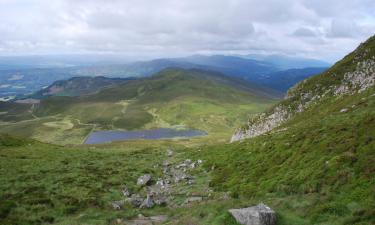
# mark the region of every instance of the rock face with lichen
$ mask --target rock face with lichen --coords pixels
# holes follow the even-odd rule
[[[375,35],[359,46],[356,50],[337,63],[324,73],[310,78],[301,82],[289,90],[285,99],[268,112],[259,114],[251,118],[245,126],[237,129],[231,138],[230,142],[238,141],[247,138],[255,137],[272,131],[277,128],[296,114],[303,112],[311,106],[329,98],[339,98],[345,95],[350,95],[365,91],[375,85]]]

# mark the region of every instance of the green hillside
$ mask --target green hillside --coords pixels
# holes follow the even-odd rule
[[[232,195],[244,199],[256,199],[263,201],[278,209],[285,224],[373,224],[375,220],[375,197],[374,193],[375,183],[374,176],[375,166],[375,38],[374,36],[326,72],[302,82],[289,91],[287,99],[281,102],[265,113],[250,119],[249,123],[237,131],[232,140],[241,140],[241,142],[223,146],[207,146],[205,153],[208,168],[214,168],[210,185],[218,191],[231,191]]]
[[[82,143],[85,137],[93,130],[111,130],[123,129],[127,130],[157,128],[161,127],[184,128],[191,128],[200,129],[208,132],[210,138],[226,140],[228,135],[250,114],[263,111],[276,101],[274,98],[280,95],[252,85],[236,78],[229,78],[218,73],[199,70],[167,69],[149,78],[131,80],[102,90],[95,94],[80,96],[54,96],[44,99],[38,104],[30,105],[11,103],[0,103],[0,120],[4,122],[0,126],[0,132],[9,133],[37,139],[43,141],[62,144]]]
[[[372,37],[357,49],[324,73],[302,82],[290,90],[286,99],[267,109],[267,105],[275,101],[261,95],[263,91],[243,84],[239,81],[200,71],[170,69],[149,79],[133,81],[89,96],[77,97],[55,97],[46,99],[36,108],[31,111],[33,118],[13,123],[20,118],[2,115],[8,121],[3,130],[12,128],[15,133],[32,136],[43,128],[40,123],[63,123],[72,118],[78,121],[73,126],[86,126],[82,121],[88,122],[97,120],[98,112],[105,121],[118,103],[126,98],[126,113],[134,112],[134,123],[128,128],[179,125],[211,129],[211,136],[200,139],[162,140],[152,141],[140,140],[90,146],[59,146],[8,135],[0,135],[0,224],[132,224],[141,214],[145,216],[165,216],[164,224],[178,224],[237,225],[227,210],[264,202],[277,212],[279,225],[317,224],[322,225],[369,225],[375,223],[375,137],[375,37]],[[150,208],[137,208],[126,202],[118,209],[112,203],[126,199],[121,192],[125,185],[131,192],[144,196],[161,181],[177,177],[170,170],[188,176],[181,182],[173,181],[167,188],[168,201],[166,205],[157,205]],[[252,115],[247,124],[236,131],[232,138],[232,143],[224,144],[220,138],[232,131],[225,128],[245,121],[246,113],[256,112],[263,107],[265,112],[256,116]],[[153,177],[149,188],[136,185],[138,176],[149,174]],[[64,137],[68,140],[74,140],[71,127]],[[106,123],[96,122],[96,129],[103,129]],[[35,125],[38,129],[25,129],[27,123]],[[23,107],[17,107],[14,112],[23,112]]]
[[[28,98],[41,99],[52,96],[77,96],[88,95],[93,94],[103,89],[118,85],[119,84],[124,83],[130,80],[134,80],[134,78],[117,78],[95,77],[74,77],[67,80],[63,80],[57,81],[52,84],[46,88],[43,89],[29,96],[25,96]]]

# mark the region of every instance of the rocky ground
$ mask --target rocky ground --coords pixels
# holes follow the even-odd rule
[[[203,160],[180,159],[182,158],[170,148],[166,152],[165,160],[160,164],[152,165],[155,169],[160,169],[162,176],[158,177],[154,177],[150,174],[144,174],[137,179],[138,191],[132,191],[125,185],[121,191],[123,199],[112,201],[109,205],[115,210],[126,210],[126,208],[134,208],[145,209],[159,206],[160,207],[173,208],[184,207],[208,200],[213,198],[212,194],[212,190],[208,188],[208,172],[201,167]],[[114,222],[118,224],[134,224],[141,225],[162,224],[169,218],[165,215],[157,215],[149,217],[140,214],[136,217],[131,219],[119,218]]]

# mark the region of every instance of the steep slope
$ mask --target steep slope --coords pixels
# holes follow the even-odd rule
[[[303,81],[290,89],[285,100],[268,112],[260,114],[259,116],[251,118],[246,126],[237,130],[233,136],[231,141],[236,141],[244,138],[253,137],[268,132],[277,127],[294,116],[316,105],[333,104],[340,99],[358,93],[371,89],[374,85],[375,81],[375,37],[372,37],[361,45],[352,53],[347,56],[342,60],[338,62],[332,67],[322,74]]]
[[[228,191],[235,198],[250,202],[265,202],[279,212],[281,224],[375,224],[374,216],[375,197],[373,193],[375,185],[373,177],[375,168],[375,37],[371,37],[354,51],[327,71],[302,82],[289,91],[287,98],[266,112],[254,117],[233,135],[231,144],[205,147],[202,151],[194,153],[192,158],[202,158],[207,161],[206,168],[212,170],[210,186],[217,191]]]
[[[156,128],[163,127],[194,128],[203,130],[214,136],[218,135],[222,137],[230,132],[230,128],[237,125],[249,114],[262,111],[276,101],[275,99],[279,94],[257,86],[236,78],[231,78],[215,72],[199,70],[167,69],[151,77],[133,80],[104,89],[94,94],[83,96],[54,96],[44,99],[39,103],[21,107],[14,103],[0,103],[1,112],[0,119],[5,123],[0,126],[2,131],[57,143],[81,143],[89,132],[93,130],[103,130],[124,129],[128,130]],[[11,112],[18,106],[17,116]]]

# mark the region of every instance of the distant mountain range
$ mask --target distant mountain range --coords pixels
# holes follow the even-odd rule
[[[29,94],[49,85],[58,80],[63,80],[79,76],[99,76],[125,78],[128,77],[147,77],[169,67],[189,69],[199,69],[217,71],[229,76],[241,78],[250,81],[256,85],[260,85],[280,91],[285,91],[299,81],[311,75],[323,71],[327,63],[316,60],[278,56],[272,56],[266,57],[254,56],[255,59],[249,59],[253,55],[243,56],[232,56],[216,55],[210,56],[195,55],[181,58],[166,58],[147,61],[141,61],[124,64],[113,64],[97,63],[93,60],[88,63],[81,58],[77,58],[77,64],[69,64],[67,60],[60,64],[58,60],[54,61],[45,61],[50,66],[39,66],[43,68],[35,68],[26,63],[25,59],[21,58],[17,65],[17,60],[6,60],[0,64],[0,97],[18,95]],[[38,58],[35,65],[40,65],[44,58]],[[12,66],[6,67],[7,62]],[[319,66],[319,69],[310,68]],[[30,65],[34,62],[31,59]],[[50,68],[51,65],[56,67]],[[288,71],[280,72],[284,70]]]
[[[281,70],[294,69],[299,69],[309,67],[330,67],[331,65],[330,63],[323,61],[315,59],[288,56],[275,54],[271,55],[253,54],[248,54],[250,55],[240,56],[240,57],[262,61],[269,63],[277,67]]]

